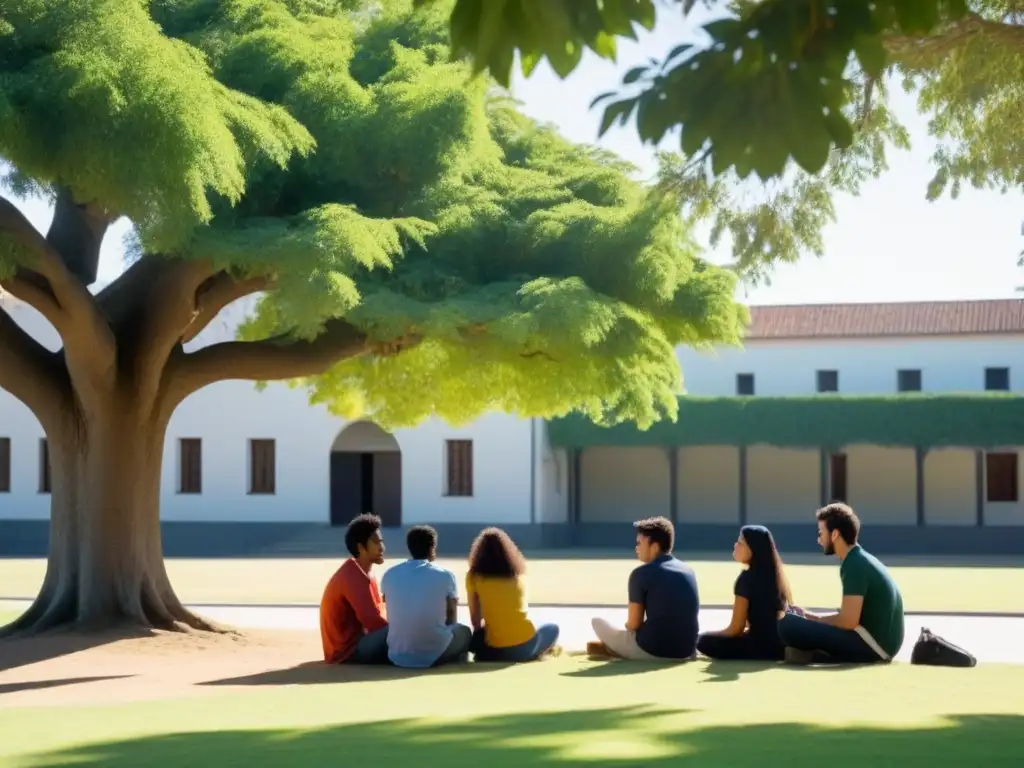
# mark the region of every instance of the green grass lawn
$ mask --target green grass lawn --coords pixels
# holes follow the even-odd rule
[[[72,765],[116,768],[338,765],[520,768],[524,766],[691,766],[819,768],[860,768],[865,765],[911,767],[1019,766],[1024,714],[1024,667],[984,665],[970,671],[896,665],[864,669],[808,669],[699,662],[675,667],[622,663],[602,664],[571,657],[509,668],[474,664],[413,676],[395,670],[364,673],[378,679],[275,687],[272,679],[252,681],[245,693],[67,710],[42,708],[0,709],[0,765],[22,768]],[[334,667],[335,681],[352,672]]]
[[[168,560],[168,572],[180,597],[190,603],[318,603],[325,582],[339,565],[337,560],[301,559],[179,560]],[[1021,612],[1020,594],[1024,594],[1024,568],[1004,565],[998,567],[894,565],[891,570],[903,592],[907,611],[972,612]],[[630,559],[536,559],[528,562],[529,598],[533,604],[546,603],[624,605],[628,575],[637,563]],[[786,566],[797,604],[815,607],[837,606],[841,598],[837,560],[822,557],[809,560],[805,556],[800,563]],[[731,604],[733,583],[739,570],[732,561],[693,560],[704,605]],[[41,584],[45,569],[44,560],[0,560],[0,587],[3,597],[33,597]],[[465,559],[444,559],[439,562],[455,572],[461,588],[466,566]],[[391,560],[376,572],[378,576],[398,559]]]

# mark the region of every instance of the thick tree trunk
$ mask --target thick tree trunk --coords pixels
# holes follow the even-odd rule
[[[40,594],[29,610],[1,633],[5,635],[37,632],[64,625],[85,629],[99,629],[120,625],[183,631],[191,629],[217,631],[216,627],[185,609],[172,590],[164,565],[159,524],[160,481],[166,420],[140,417],[128,398],[111,402],[102,415],[85,418],[79,415],[58,420],[48,427],[51,487],[51,532],[47,571]]]

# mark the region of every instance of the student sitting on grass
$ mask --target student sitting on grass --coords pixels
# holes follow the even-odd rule
[[[720,631],[701,634],[697,642],[697,651],[711,658],[718,659],[782,661],[785,649],[779,636],[778,622],[792,601],[790,589],[772,534],[766,527],[758,525],[743,526],[733,549],[733,559],[745,566],[735,582],[732,618],[728,627]]]
[[[841,562],[840,571],[843,593],[842,605],[838,613],[820,616],[805,611],[802,616],[789,612],[779,621],[779,633],[786,646],[786,662],[799,664],[822,663],[869,663],[888,662],[899,651],[904,639],[904,611],[901,593],[883,564],[858,544],[860,521],[852,509],[843,503],[834,503],[817,510],[818,541],[826,555],[837,555]]]
[[[456,623],[458,593],[455,577],[452,572],[435,564],[438,537],[435,529],[429,526],[414,526],[407,532],[407,545],[411,559],[389,569],[382,578],[381,587],[388,614],[387,647],[389,660],[398,667],[413,668],[427,668],[466,659],[472,634],[467,626]]]
[[[534,660],[553,651],[559,635],[559,627],[553,624],[547,624],[537,627],[528,619],[524,581],[525,560],[511,538],[503,530],[491,527],[482,531],[474,542],[470,552],[466,586],[473,632],[470,648],[477,662],[522,662]]]
[[[363,513],[350,522],[345,535],[346,546],[351,555],[330,579],[323,594],[320,606],[320,628],[325,662],[331,663],[389,664],[387,644],[388,626],[377,582],[371,572],[373,565],[383,564],[385,548],[381,534],[381,519],[374,515]]]
[[[617,628],[600,618],[592,619],[592,627],[598,639],[597,643],[589,643],[587,650],[591,655],[615,657],[634,660],[688,660],[694,657],[698,628],[699,599],[696,578],[693,570],[673,556],[674,525],[665,517],[656,517],[636,522],[636,555],[644,564],[636,568],[630,576],[628,586],[628,616],[625,628]]]

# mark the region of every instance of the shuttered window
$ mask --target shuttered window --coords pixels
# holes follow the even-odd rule
[[[184,438],[179,440],[179,493],[186,494],[202,494],[202,443],[200,438]]]
[[[251,494],[264,495],[272,495],[276,493],[276,444],[274,439],[251,439],[250,444],[250,471],[249,486]]]
[[[446,456],[447,474],[445,496],[451,496],[466,497],[473,496],[473,442],[469,440],[447,440],[446,445]]]

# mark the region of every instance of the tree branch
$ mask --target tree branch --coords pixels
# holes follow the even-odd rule
[[[19,268],[11,278],[0,280],[0,289],[22,302],[31,306],[41,314],[56,328],[61,321],[61,309],[46,280],[39,275],[23,268]]]
[[[885,36],[884,45],[891,56],[912,66],[923,60],[930,61],[947,56],[952,51],[979,35],[993,42],[1014,50],[1024,50],[1024,26],[1016,24],[990,20],[976,13],[969,13],[958,21],[948,24],[931,34],[921,37],[890,35]]]
[[[44,302],[38,309],[52,322],[64,341],[67,362],[72,378],[79,378],[86,373],[93,378],[112,380],[116,361],[116,343],[115,338],[98,304],[83,283],[69,271],[60,252],[38,232],[16,206],[5,198],[0,197],[0,230],[7,232],[27,251],[31,258],[30,270],[43,278],[57,306],[56,310]],[[42,282],[28,277],[22,272],[22,277],[42,289]],[[34,298],[41,299],[41,295],[34,293]]]
[[[221,272],[209,279],[197,290],[195,302],[195,314],[183,334],[181,343],[188,343],[202,333],[223,309],[234,302],[249,295],[270,289],[273,284],[273,278],[261,276],[244,279],[238,279],[225,272]]]
[[[168,367],[165,399],[175,405],[195,391],[214,383],[226,380],[271,381],[292,379],[323,374],[338,362],[367,354],[394,355],[419,343],[422,338],[413,333],[385,342],[371,342],[363,332],[342,319],[335,319],[325,323],[325,330],[312,341],[298,341],[286,335],[255,342],[232,341],[214,344],[191,353],[175,356]]]
[[[96,203],[81,204],[76,202],[70,188],[62,186],[58,188],[53,219],[45,239],[55,251],[60,254],[68,272],[86,287],[96,281],[101,248],[108,227],[113,219]]]
[[[63,393],[60,384],[60,367],[56,355],[47,350],[18,325],[0,300],[0,386],[26,405],[44,424],[62,399]]]

